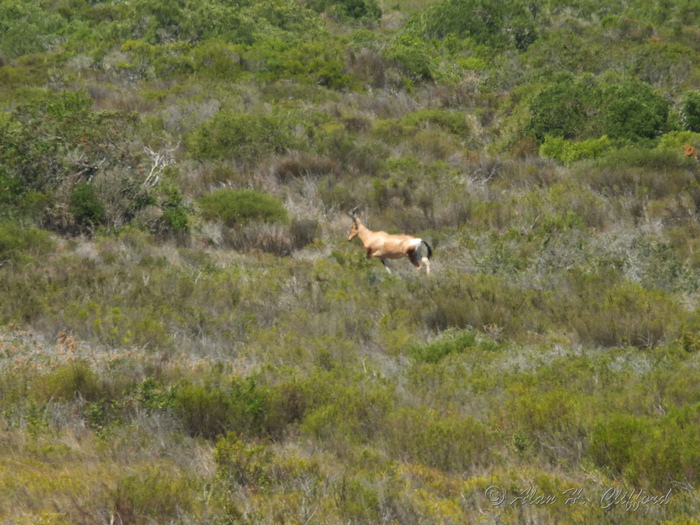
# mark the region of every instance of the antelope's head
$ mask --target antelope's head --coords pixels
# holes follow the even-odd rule
[[[356,215],[357,208],[359,207],[355,207],[349,214],[352,220],[349,238],[348,236],[348,241],[352,241],[359,233],[359,220]]]

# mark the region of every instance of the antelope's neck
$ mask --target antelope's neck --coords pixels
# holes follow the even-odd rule
[[[367,242],[366,241],[372,233],[365,225],[358,221],[358,230],[357,228],[358,233],[357,234],[363,243]]]

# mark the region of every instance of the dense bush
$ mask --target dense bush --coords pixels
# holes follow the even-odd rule
[[[531,116],[526,128],[538,141],[542,142],[546,136],[570,140],[593,139],[606,135],[613,139],[635,142],[646,141],[659,137],[663,131],[668,131],[669,104],[664,97],[644,82],[634,81],[618,84],[600,85],[594,77],[587,75],[576,77],[570,74],[561,74],[554,82],[536,94],[531,100],[529,106]]]
[[[680,112],[682,124],[686,130],[700,133],[700,91],[694,90],[685,92],[682,98]]]
[[[381,17],[382,12],[376,0],[307,0],[306,5],[318,13],[327,12],[341,19],[351,19],[355,20],[364,19],[376,21]]]
[[[468,38],[479,44],[484,44],[495,48],[510,46],[520,50],[525,49],[537,39],[537,31],[532,10],[519,0],[510,0],[502,2],[496,2],[489,0],[477,0],[469,2],[463,2],[459,0],[441,0],[428,8],[415,22],[415,26],[423,31],[431,38],[443,38],[449,35],[461,38]]]
[[[57,12],[48,12],[40,3],[22,0],[0,2],[0,53],[9,58],[46,51],[57,37],[59,32],[65,27],[66,22]]]
[[[694,465],[700,457],[700,449],[697,445],[698,431],[696,426],[685,424],[697,416],[698,405],[672,409],[669,414],[658,420],[626,414],[616,414],[608,420],[599,422],[596,426],[591,441],[591,457],[600,466],[610,470],[617,475],[622,475],[636,485],[649,487],[657,492],[666,492],[673,481],[677,479],[690,479],[697,476]]]
[[[398,65],[408,74],[413,78],[417,80],[430,80],[434,78],[434,68],[432,60],[432,52],[429,46],[421,39],[409,34],[401,34],[385,51],[385,56],[390,60]]]
[[[212,160],[230,158],[245,164],[259,161],[263,155],[282,152],[296,144],[292,123],[282,114],[273,114],[247,113],[228,110],[223,110],[197,128],[194,132],[187,136],[186,141],[192,156],[197,159],[204,160]]]
[[[0,157],[6,170],[5,176],[18,181],[24,189],[45,192],[55,190],[70,174],[77,178],[89,179],[102,170],[118,167],[125,169],[131,168],[137,161],[125,142],[127,133],[134,130],[135,116],[124,112],[93,111],[93,101],[87,92],[82,91],[66,91],[56,94],[50,91],[37,93],[27,102],[14,108],[9,119],[0,119]]]
[[[664,130],[667,130],[667,122],[669,114],[669,105],[662,95],[654,91],[648,84],[636,80],[619,85],[610,86],[606,91],[606,100],[603,131],[613,139],[622,139],[634,142],[658,138]]]
[[[160,192],[163,196],[160,206],[163,212],[160,221],[164,230],[177,234],[185,234],[189,232],[189,227],[188,208],[185,206],[183,196],[178,186],[165,184],[159,188]]]
[[[544,143],[540,146],[539,153],[541,157],[554,159],[565,164],[570,164],[579,160],[599,157],[612,149],[612,143],[608,137],[604,136],[599,139],[592,139],[577,141],[573,141],[551,136],[546,137]]]
[[[466,331],[453,334],[444,334],[442,338],[425,346],[413,348],[410,353],[416,360],[430,363],[436,363],[448,355],[455,353],[461,353],[469,351],[472,348],[477,346],[477,340],[475,332]]]
[[[249,68],[257,73],[264,81],[293,80],[304,84],[319,85],[334,89],[348,87],[351,83],[351,78],[345,74],[345,63],[342,50],[338,47],[327,42],[295,42],[291,44],[279,39],[266,39],[257,46],[254,51],[245,56]]]
[[[239,190],[221,189],[202,197],[198,200],[204,218],[210,220],[220,220],[229,227],[245,224],[252,221],[271,222],[288,222],[288,213],[280,201],[272,196],[252,190]]]
[[[598,123],[602,94],[595,79],[587,76],[577,78],[570,74],[560,74],[553,82],[534,95],[529,106],[531,116],[526,128],[527,132],[532,134],[539,142],[543,142],[546,136],[571,140],[576,139],[597,138],[600,124]]]
[[[69,199],[69,210],[73,215],[80,226],[93,228],[105,222],[106,216],[104,205],[97,195],[92,185],[86,182],[81,182],[74,187]]]
[[[41,378],[35,386],[37,400],[45,402],[55,400],[64,402],[76,399],[83,399],[89,401],[95,401],[101,393],[98,376],[95,371],[91,369],[87,363],[80,361],[75,361],[55,369]]]
[[[39,255],[45,253],[53,247],[53,243],[48,233],[44,231],[33,228],[23,228],[14,222],[2,221],[0,224],[0,260],[4,264],[11,260],[21,260],[26,257],[32,255]]]

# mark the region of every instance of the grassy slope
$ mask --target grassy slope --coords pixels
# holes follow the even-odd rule
[[[8,186],[0,228],[0,320],[0,400],[3,416],[0,453],[0,519],[7,523],[379,523],[638,523],[687,523],[699,513],[700,416],[697,205],[700,167],[682,153],[698,136],[673,134],[683,92],[698,88],[697,11],[639,2],[604,19],[596,2],[542,6],[538,40],[525,50],[501,39],[513,30],[431,43],[430,22],[403,23],[424,4],[385,4],[381,25],[283,11],[281,26],[269,12],[246,11],[261,33],[209,36],[191,19],[170,24],[179,15],[151,5],[148,17],[75,2],[30,15],[37,24],[51,11],[63,35],[51,50],[24,34],[3,41],[4,108],[40,108],[11,115],[27,129],[2,125],[4,144],[31,144],[21,155],[5,157],[4,185],[21,174],[34,193]],[[562,69],[595,75],[602,86],[639,77],[661,93],[672,109],[664,140],[615,139],[603,157],[560,164],[537,157],[539,143],[526,131],[536,95]],[[357,204],[372,227],[417,232],[436,247],[432,278],[416,277],[407,261],[395,261],[393,277],[345,240],[349,226],[344,210]],[[231,227],[203,219],[197,198],[220,186],[261,190],[283,201],[292,221]],[[71,208],[70,195],[84,161],[99,166],[91,182],[106,214],[101,230],[79,218],[98,220],[97,207]],[[152,190],[138,192],[159,154],[170,164]],[[671,499],[626,509],[625,490]],[[324,63],[311,64],[316,37],[327,51]],[[177,46],[186,30],[199,36],[197,46]],[[189,229],[163,216],[184,209]],[[610,488],[622,490],[613,506],[604,496]],[[33,223],[66,234],[55,236],[27,226]],[[90,99],[59,97],[84,88]],[[51,140],[56,134],[71,139],[68,147]],[[17,42],[39,54],[14,52]],[[145,204],[134,212],[127,204],[141,198]]]

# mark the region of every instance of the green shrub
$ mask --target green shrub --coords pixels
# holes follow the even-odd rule
[[[471,348],[477,346],[477,341],[475,332],[469,331],[463,331],[445,334],[437,340],[426,345],[412,348],[409,353],[413,358],[420,362],[432,363],[436,363],[449,354],[466,352]]]
[[[220,189],[200,198],[198,202],[202,210],[202,216],[208,220],[220,220],[229,227],[244,225],[250,222],[288,222],[288,214],[282,203],[275,197],[253,190],[242,190]]]
[[[22,0],[0,2],[0,53],[11,58],[29,54],[44,52],[58,36],[59,32],[65,27],[66,22],[62,17],[52,10],[47,10],[40,3]]]
[[[143,523],[163,521],[176,521],[179,516],[192,511],[195,501],[193,489],[196,484],[179,470],[152,463],[147,466],[139,466],[119,473],[115,487],[109,490],[108,498],[110,514],[120,523]]]
[[[684,146],[689,146],[700,145],[700,132],[682,131],[673,131],[663,135],[660,139],[657,148],[659,149],[674,150],[678,152],[684,151]]]
[[[540,147],[539,152],[540,156],[546,158],[552,158],[567,165],[580,160],[599,157],[611,150],[612,146],[610,139],[606,136],[596,139],[592,139],[577,141],[572,141],[557,137],[547,136],[544,142]]]
[[[188,44],[181,43],[167,44],[155,46],[140,40],[128,40],[121,45],[121,51],[128,53],[130,59],[128,63],[120,64],[123,69],[128,70],[129,74],[144,79],[154,76],[162,78],[182,77],[192,75],[194,68],[194,64],[188,53],[191,48]]]
[[[582,277],[578,283],[579,291],[576,315],[567,314],[567,323],[583,343],[607,347],[632,345],[641,348],[651,348],[670,341],[679,334],[679,326],[682,320],[682,314],[677,304],[673,302],[668,294],[660,290],[648,290],[635,283],[625,281],[619,284],[600,289],[603,282],[596,282],[596,278]],[[560,313],[566,313],[563,308]]]
[[[191,436],[201,436],[211,439],[219,435],[224,435],[230,423],[232,417],[230,400],[226,391],[216,387],[200,385],[185,384],[178,387],[174,397],[174,405],[179,414],[185,429]]]
[[[31,190],[46,193],[54,190],[65,181],[67,174],[87,178],[112,168],[118,168],[128,172],[139,162],[126,143],[137,115],[123,112],[92,111],[93,100],[85,90],[56,92],[40,90],[31,95],[25,103],[15,105],[8,120],[0,119],[0,162],[5,168],[7,177],[21,181],[23,191]],[[80,157],[80,161],[70,160],[67,150]]]
[[[528,49],[526,58],[530,66],[536,70],[538,79],[556,76],[563,71],[575,73],[596,72],[600,67],[600,50],[597,46],[578,34],[576,30],[569,27],[558,29],[552,28]]]
[[[668,128],[669,106],[667,101],[649,85],[640,81],[628,81],[624,83],[612,83],[602,86],[590,75],[576,77],[567,73],[558,76],[552,84],[546,87],[532,97],[529,103],[530,118],[525,131],[541,142],[548,136],[570,140],[589,139],[606,135],[612,139],[633,142],[648,141],[657,137]]]
[[[605,97],[607,101],[604,111],[603,132],[612,139],[619,139],[637,142],[657,138],[667,126],[667,122],[669,115],[669,105],[665,98],[646,83],[635,81],[630,81],[623,84],[612,85],[606,89]]]
[[[49,233],[35,228],[24,228],[13,222],[0,222],[0,264],[10,260],[20,260],[30,254],[43,254],[49,250],[54,246]]]
[[[559,74],[552,83],[534,95],[529,102],[530,118],[525,131],[540,142],[544,141],[547,136],[569,140],[584,139],[602,135],[596,128],[598,114],[602,98],[602,92],[593,78],[589,76],[575,77],[571,74]]]
[[[46,402],[52,399],[60,401],[71,401],[77,398],[81,398],[91,402],[100,398],[101,390],[97,373],[86,363],[82,361],[75,361],[63,365],[48,373],[38,377],[34,388],[38,401]]]
[[[400,66],[412,77],[417,80],[430,80],[434,78],[431,51],[427,44],[421,39],[410,34],[403,34],[396,39],[385,51],[386,57]]]
[[[696,90],[691,90],[684,93],[682,98],[680,111],[681,121],[685,129],[693,132],[700,133],[700,91]]]
[[[696,464],[700,459],[700,433],[697,426],[691,422],[698,416],[700,405],[673,407],[669,413],[660,418],[645,417],[628,414],[616,414],[608,419],[597,423],[592,435],[589,450],[590,456],[597,465],[608,470],[614,476],[623,476],[626,481],[636,486],[646,486],[658,491],[666,492],[673,481],[681,479],[694,484],[700,477]]]
[[[172,184],[165,184],[157,188],[162,196],[162,202],[160,206],[163,211],[160,221],[163,228],[167,231],[177,234],[185,234],[189,232],[189,225],[188,208],[184,205],[182,193],[178,187]]]
[[[211,41],[219,39],[227,43],[249,45],[254,43],[263,21],[259,20],[257,25],[255,19],[237,5],[228,5],[222,2],[205,1],[197,2],[197,6],[192,10],[181,28],[191,37],[198,40],[207,49]],[[220,60],[212,56],[209,60]]]
[[[426,127],[432,125],[442,128],[442,129],[462,138],[468,138],[470,133],[470,127],[463,112],[459,111],[451,111],[440,109],[426,109],[405,115],[401,120],[401,124],[411,127]]]
[[[220,385],[213,382],[201,385],[185,382],[176,388],[173,398],[173,406],[183,422],[188,433],[193,436],[200,436],[211,439],[231,431],[250,437],[262,437],[279,436],[289,421],[288,417],[295,417],[283,410],[285,403],[274,395],[274,391],[260,384],[256,378],[250,377],[244,379],[234,376],[228,381],[221,381]]]
[[[376,21],[380,18],[382,13],[377,0],[307,0],[307,6],[318,13],[326,12],[337,17],[342,20],[349,19],[357,20],[362,19],[366,19]]]
[[[243,163],[252,163],[266,154],[275,153],[280,153],[294,146],[296,142],[293,132],[292,123],[285,115],[271,115],[256,113],[241,113],[231,110],[224,110],[198,127],[195,131],[186,136],[186,142],[191,155],[198,160],[214,160],[232,157]]]
[[[224,436],[219,436],[214,453],[214,461],[216,465],[216,479],[228,491],[234,491],[240,486],[257,489],[263,489],[268,487],[273,480],[271,471],[273,454],[269,448],[263,445],[247,445],[240,440],[235,433],[228,433]]]
[[[480,467],[497,461],[493,448],[494,440],[491,432],[480,422],[470,417],[463,418],[455,415],[447,415],[424,406],[415,409],[407,408],[390,413],[384,422],[384,438],[391,453],[410,462],[422,464],[448,472],[458,472],[463,473],[477,471]]]
[[[81,182],[75,186],[70,196],[69,203],[69,210],[73,215],[77,223],[82,226],[93,228],[104,223],[106,219],[106,213],[104,205],[97,195],[93,186],[89,183],[85,182]]]
[[[51,198],[48,194],[30,190],[24,185],[19,177],[9,175],[2,165],[0,168],[0,220],[7,219],[34,219],[38,217],[51,200]]]
[[[302,84],[320,85],[333,89],[338,89],[349,86],[352,78],[344,73],[346,65],[343,56],[343,49],[331,42],[318,41],[308,42],[296,42],[291,44],[279,39],[266,39],[253,49],[246,57],[252,68],[263,79],[267,81],[273,81],[293,79]]]
[[[449,35],[462,39],[470,38],[477,43],[496,48],[511,46],[521,50],[527,49],[537,38],[537,32],[533,14],[521,0],[506,0],[502,1],[486,0],[475,0],[468,2],[460,0],[441,0],[433,4],[415,19],[411,21],[411,26],[419,30],[429,38],[442,39]]]
[[[138,391],[137,398],[140,404],[145,408],[148,413],[167,410],[174,405],[174,390],[165,388],[152,377],[147,377],[138,387]]]
[[[192,66],[196,74],[206,76],[213,79],[224,80],[230,80],[238,77],[242,70],[242,49],[238,46],[233,45],[217,40],[208,40],[199,44],[191,51],[189,56],[192,62]]]

